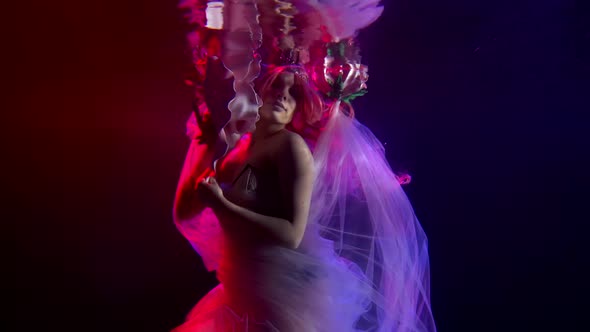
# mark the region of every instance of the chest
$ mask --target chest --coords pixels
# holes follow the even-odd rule
[[[271,149],[254,149],[250,147],[238,147],[228,154],[228,158],[223,161],[218,177],[220,184],[227,199],[238,205],[262,214],[281,217],[283,209],[283,197],[280,179],[277,164],[274,157],[275,155]]]

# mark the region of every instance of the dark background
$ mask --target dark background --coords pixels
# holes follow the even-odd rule
[[[386,145],[388,157],[395,169],[407,169],[414,179],[406,189],[430,241],[433,310],[439,331],[576,331],[588,329],[587,214],[578,213],[588,205],[588,142],[583,135],[585,113],[589,111],[590,31],[588,1],[388,0],[383,17],[360,35],[364,62],[370,66],[369,94],[356,102],[357,115]],[[181,323],[186,312],[217,282],[172,224],[171,212],[175,188],[188,143],[183,127],[190,112],[191,90],[182,84],[189,62],[184,40],[187,29],[176,1],[33,1],[3,3],[2,35],[3,81],[1,114],[2,198],[2,302],[1,327],[3,331],[166,331]]]

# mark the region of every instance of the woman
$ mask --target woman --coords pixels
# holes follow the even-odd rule
[[[350,105],[345,106],[338,100],[325,107],[300,66],[281,66],[270,70],[258,81],[257,90],[262,99],[256,130],[242,138],[222,160],[213,163],[218,145],[213,139],[193,140],[179,183],[174,213],[177,226],[199,254],[209,270],[216,270],[220,284],[202,299],[174,332],[211,331],[327,331],[423,332],[436,330],[430,309],[427,241],[408,200],[384,156],[383,147],[370,131],[352,118]],[[195,138],[217,130],[200,130],[197,126],[191,134]],[[214,120],[219,109],[208,116]],[[210,108],[218,103],[209,99]],[[308,145],[313,146],[313,159]],[[210,168],[216,164],[216,173]]]
[[[189,331],[334,331],[341,323],[352,324],[345,319],[337,319],[334,309],[341,312],[363,312],[362,299],[339,305],[331,293],[328,276],[336,273],[352,287],[356,278],[343,263],[328,262],[298,250],[307,226],[314,176],[314,164],[310,150],[302,137],[293,131],[319,119],[322,109],[321,100],[308,82],[303,70],[296,66],[276,67],[261,79],[258,89],[263,102],[255,132],[243,139],[221,160],[216,173],[199,181],[195,192],[180,189],[176,204],[176,218],[181,223],[206,207],[211,207],[223,230],[222,245],[217,275],[221,283],[197,304],[183,325],[174,332]],[[199,175],[185,177],[188,182],[194,181]],[[181,187],[190,188],[191,184],[181,183]]]

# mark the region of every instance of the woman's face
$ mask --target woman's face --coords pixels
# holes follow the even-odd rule
[[[263,105],[259,111],[261,118],[272,123],[281,124],[286,125],[290,123],[295,112],[296,102],[292,89],[295,82],[294,73],[288,72],[281,72],[267,90],[262,93]]]

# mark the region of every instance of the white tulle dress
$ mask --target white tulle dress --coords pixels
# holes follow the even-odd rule
[[[430,306],[427,240],[407,198],[384,157],[383,148],[367,128],[338,111],[338,105],[334,105],[333,115],[313,151],[316,175],[308,224],[301,246],[294,250],[269,244],[241,239],[223,232],[215,215],[207,208],[187,220],[175,220],[177,226],[201,257],[209,270],[216,270],[219,284],[198,302],[175,332],[268,331],[307,331],[344,332],[349,331],[408,332],[436,331]],[[259,205],[265,188],[275,181],[269,173],[248,165],[225,192],[256,212],[273,214],[273,207]],[[194,139],[186,159],[180,182],[201,163],[203,172],[210,161],[212,151]],[[188,126],[196,125],[193,118]]]

